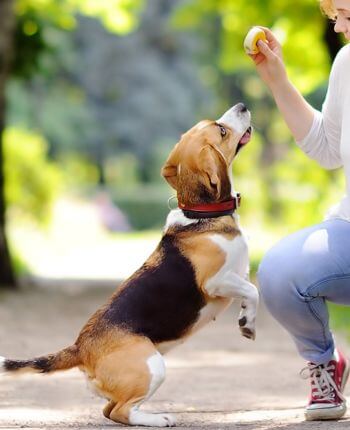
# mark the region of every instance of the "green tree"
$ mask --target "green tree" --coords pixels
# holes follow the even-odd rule
[[[214,113],[217,102],[216,97],[198,77],[200,69],[195,57],[202,39],[200,34],[178,31],[168,24],[180,0],[151,0],[139,17],[138,30],[123,36],[108,32],[99,20],[79,15],[75,31],[61,33],[46,25],[42,32],[46,43],[50,43],[55,55],[45,50],[37,66],[39,70],[28,79],[11,78],[8,88],[8,124],[15,126],[26,124],[29,129],[39,129],[49,143],[50,157],[60,160],[67,159],[75,154],[82,154],[98,168],[101,183],[105,181],[111,186],[111,159],[119,164],[121,157],[132,155],[135,162],[135,178],[141,182],[151,182],[159,177],[159,163],[182,132],[190,127],[197,118]],[[41,46],[34,39],[33,48]],[[19,63],[17,69],[23,69]]]
[[[5,230],[5,214],[6,210],[5,206],[4,185],[5,185],[3,151],[2,138],[5,127],[5,85],[9,74],[11,61],[13,54],[13,34],[15,26],[15,21],[13,11],[13,4],[12,0],[4,0],[0,2],[0,286],[10,286],[15,284],[15,279],[11,263],[10,255]]]
[[[6,209],[4,192],[5,186],[3,151],[3,135],[5,127],[6,108],[5,101],[5,89],[7,81],[11,73],[11,65],[14,65],[17,73],[29,74],[36,63],[36,59],[39,52],[46,48],[40,36],[40,30],[44,21],[50,22],[63,30],[69,30],[75,27],[76,17],[78,13],[99,18],[110,31],[124,34],[132,30],[137,25],[137,12],[142,4],[142,0],[104,0],[96,1],[74,0],[67,1],[43,0],[0,0],[0,7],[0,287],[15,286],[15,278],[11,262],[6,235]]]

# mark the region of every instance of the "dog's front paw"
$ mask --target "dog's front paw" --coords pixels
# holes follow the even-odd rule
[[[256,336],[255,327],[255,317],[251,318],[250,319],[247,315],[247,311],[246,307],[242,307],[238,322],[239,326],[242,336],[243,336],[254,341]]]
[[[241,334],[245,337],[252,340],[255,340],[256,334],[255,329],[251,329],[247,327],[240,327]]]

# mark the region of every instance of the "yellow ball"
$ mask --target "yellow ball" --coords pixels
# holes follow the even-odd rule
[[[245,51],[249,54],[256,54],[260,52],[260,51],[257,45],[258,40],[262,40],[265,42],[267,42],[266,36],[264,31],[259,27],[252,27],[246,36],[244,40],[244,47]]]

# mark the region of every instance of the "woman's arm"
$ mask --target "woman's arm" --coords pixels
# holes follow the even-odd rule
[[[342,162],[339,149],[341,124],[339,124],[338,102],[335,88],[338,78],[331,75],[330,84],[322,114],[314,109],[307,102],[293,84],[289,81],[283,60],[281,46],[269,28],[261,27],[265,32],[269,44],[260,40],[258,44],[260,51],[257,55],[250,55],[254,62],[259,75],[268,86],[287,125],[301,149],[311,158],[316,160],[319,164],[326,168],[333,169],[341,166]]]
[[[298,141],[304,139],[310,130],[313,122],[314,114],[314,110],[306,101],[299,92],[289,80],[286,71],[282,56],[282,51],[281,46],[271,31],[267,28],[261,27],[264,31],[268,40],[268,44],[260,40],[258,43],[260,53],[250,56],[253,60],[260,76],[270,89],[278,107],[287,125],[294,137]]]

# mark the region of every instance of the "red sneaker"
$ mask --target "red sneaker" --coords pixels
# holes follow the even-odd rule
[[[305,416],[306,420],[329,420],[341,418],[345,413],[347,408],[346,404],[346,400],[342,393],[343,393],[349,374],[350,367],[349,362],[339,350],[335,350],[333,358],[327,364],[316,365],[310,362],[307,367],[302,370],[302,372],[307,369],[309,370],[309,377],[311,380],[311,393],[308,405],[305,410]]]

